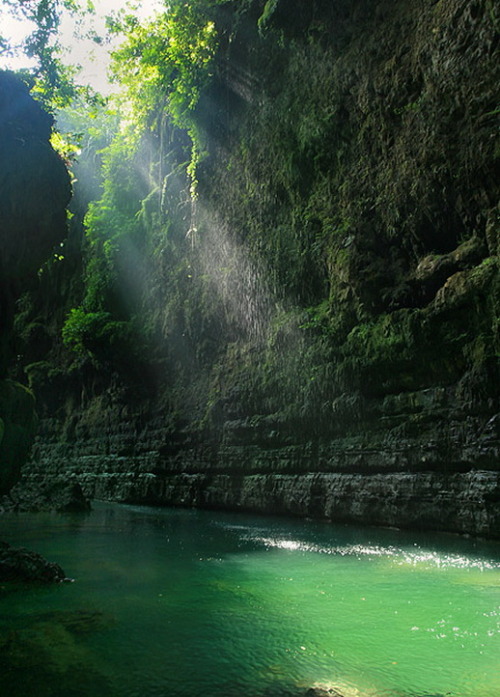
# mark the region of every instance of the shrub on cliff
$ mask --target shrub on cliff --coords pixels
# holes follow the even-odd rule
[[[82,357],[89,356],[101,361],[115,360],[123,348],[130,343],[131,335],[131,327],[128,322],[114,320],[109,312],[102,311],[98,312],[87,312],[81,308],[74,308],[70,312],[62,330],[63,343]]]

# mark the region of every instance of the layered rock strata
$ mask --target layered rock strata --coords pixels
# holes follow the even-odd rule
[[[474,416],[451,424],[450,411],[434,415],[424,410],[417,415],[399,414],[397,420],[405,419],[407,428],[413,424],[420,433],[402,438],[400,425],[387,430],[383,419],[379,430],[326,441],[282,442],[278,424],[267,424],[267,431],[245,421],[226,423],[224,443],[211,443],[202,438],[197,442],[174,442],[153,418],[141,428],[131,419],[111,421],[74,443],[62,443],[55,434],[54,424],[46,421],[35,446],[35,456],[24,479],[32,485],[63,479],[80,483],[87,496],[107,500],[162,505],[210,507],[314,517],[345,523],[360,523],[440,530],[496,537],[500,536],[500,473],[497,466],[500,460],[499,417]]]
[[[87,363],[82,384],[48,374],[39,387],[42,424],[28,476],[31,482],[61,477],[78,479],[86,494],[108,499],[170,505],[222,507],[320,517],[338,521],[435,529],[500,537],[499,336],[498,20],[493,3],[464,0],[420,1],[256,2],[220,5],[213,19],[220,38],[211,82],[201,96],[195,117],[209,155],[198,165],[198,199],[189,203],[188,184],[177,176],[185,153],[160,117],[159,142],[171,144],[168,156],[156,153],[150,166],[166,174],[152,195],[166,228],[151,223],[145,232],[142,287],[137,311],[151,339],[148,372],[131,356],[129,366]]]

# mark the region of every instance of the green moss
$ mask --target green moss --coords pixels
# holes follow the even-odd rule
[[[267,0],[262,13],[258,20],[258,26],[263,29],[269,21],[272,16],[275,12],[279,2],[279,0]]]
[[[328,330],[330,315],[330,303],[327,298],[317,305],[312,307],[306,308],[305,312],[307,317],[307,321],[300,325],[300,329],[313,329]]]
[[[24,372],[28,381],[29,388],[36,394],[41,387],[60,377],[65,375],[66,373],[62,368],[48,361],[37,361],[24,367]]]
[[[76,308],[71,311],[62,328],[62,336],[64,344],[78,355],[82,357],[88,356],[100,361],[119,361],[121,357],[132,357],[133,352],[132,329],[130,322],[114,320],[111,314],[107,312],[87,312],[80,308]]]

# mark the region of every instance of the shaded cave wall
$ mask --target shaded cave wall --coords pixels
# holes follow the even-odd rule
[[[493,4],[460,1],[295,2],[292,11],[284,2],[219,5],[214,17],[221,39],[214,77],[198,105],[197,119],[210,153],[198,168],[198,199],[191,202],[178,166],[185,156],[183,141],[164,121],[158,143],[169,142],[171,148],[149,147],[150,165],[164,173],[152,199],[159,211],[147,225],[138,260],[140,283],[134,301],[150,337],[146,362],[81,364],[78,384],[60,371],[40,376],[42,425],[27,481],[70,476],[80,481],[88,494],[115,500],[235,508],[316,516],[340,520],[500,535],[498,188],[498,18]]]

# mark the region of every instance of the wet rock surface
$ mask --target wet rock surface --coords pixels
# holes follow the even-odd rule
[[[56,563],[47,561],[40,555],[35,552],[22,548],[13,548],[8,543],[0,542],[0,581],[4,582],[8,581],[23,582],[48,583],[59,583],[68,580],[62,568]]]

